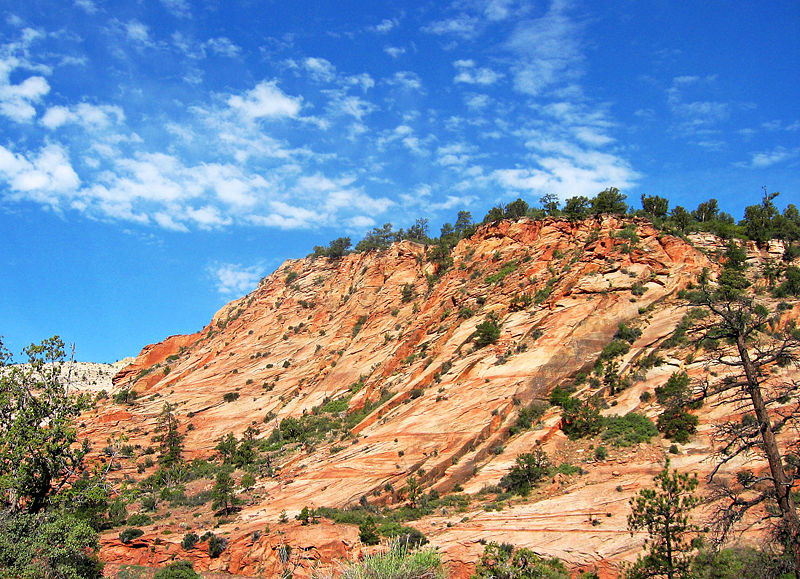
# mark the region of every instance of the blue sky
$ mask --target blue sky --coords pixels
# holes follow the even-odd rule
[[[463,208],[479,220],[491,206],[523,197],[533,205],[544,193],[590,196],[609,186],[619,187],[635,205],[642,193],[662,195],[691,209],[711,196],[738,219],[745,205],[759,202],[762,185],[781,192],[778,205],[800,201],[800,6],[796,1],[732,2],[458,0],[443,2],[137,0],[125,3],[99,0],[1,0],[0,43],[0,334],[12,352],[55,333],[76,344],[78,360],[115,361],[171,334],[198,331],[221,305],[249,291],[286,258],[299,257],[343,234],[358,240],[369,228],[388,222],[405,228],[418,217],[429,217],[433,234]]]

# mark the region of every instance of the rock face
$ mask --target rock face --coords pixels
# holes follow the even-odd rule
[[[423,246],[409,242],[340,259],[314,258],[287,261],[250,294],[223,307],[199,334],[172,337],[143,349],[134,362],[114,377],[114,392],[128,388],[139,394],[135,406],[122,406],[107,399],[86,419],[84,433],[101,446],[110,433],[125,433],[132,445],[150,446],[157,417],[165,402],[174,403],[184,436],[184,459],[211,457],[219,437],[231,432],[240,438],[249,426],[265,439],[284,417],[298,417],[325,403],[348,395],[348,411],[369,408],[352,426],[350,437],[338,435],[279,459],[275,476],[257,479],[255,498],[218,528],[230,545],[220,558],[211,559],[201,546],[189,553],[197,569],[272,577],[282,563],[279,548],[283,541],[303,555],[296,573],[308,575],[315,562],[323,564],[360,553],[357,528],[351,526],[283,524],[275,534],[282,511],[291,519],[304,507],[345,507],[365,500],[392,505],[412,473],[425,489],[445,493],[461,486],[470,495],[499,482],[518,454],[539,443],[551,454],[583,452],[560,432],[558,413],[552,409],[544,415],[541,428],[508,438],[520,406],[546,398],[553,387],[590,368],[621,322],[635,322],[644,332],[621,361],[620,372],[667,337],[684,314],[674,295],[714,261],[681,239],[657,232],[649,223],[606,217],[578,223],[559,220],[505,222],[484,226],[452,250],[453,265],[437,280]],[[630,536],[626,527],[627,499],[643,485],[650,484],[664,457],[663,443],[616,453],[589,468],[586,477],[555,479],[537,500],[519,501],[499,512],[476,506],[464,513],[446,510],[413,523],[444,551],[453,575],[467,577],[482,551],[480,539],[509,541],[612,576],[617,562],[635,557],[643,538]],[[103,537],[101,557],[108,562],[162,565],[180,551],[180,539],[186,528],[203,529],[190,523],[181,527],[157,526],[130,544],[122,544],[114,533]],[[681,367],[696,373],[701,368],[676,361],[653,371],[617,399],[617,412],[649,410],[637,397]],[[708,421],[704,416],[697,451],[672,460],[681,469],[707,471]],[[478,324],[494,319],[501,331],[496,342],[478,349],[473,338]],[[146,477],[131,462],[116,474],[136,478]]]

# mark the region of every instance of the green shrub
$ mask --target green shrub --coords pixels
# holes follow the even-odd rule
[[[486,545],[473,577],[477,579],[532,579],[536,578],[549,579],[569,579],[570,575],[562,562],[556,558],[546,559],[541,557],[529,549],[516,547],[506,543],[500,544],[491,542]]]
[[[199,540],[199,536],[194,532],[190,532],[185,534],[182,540],[181,545],[184,550],[188,550],[192,549]]]
[[[218,558],[225,550],[227,546],[227,539],[211,534],[209,538],[208,549],[209,557],[214,558]]]
[[[641,336],[642,332],[639,328],[633,328],[628,326],[624,323],[619,323],[617,332],[615,333],[614,338],[618,340],[622,340],[632,344]]]
[[[569,398],[570,402],[564,408],[562,415],[562,429],[571,439],[575,439],[598,435],[602,430],[604,425],[604,421],[595,402],[591,400],[585,401],[580,401],[574,398]]]
[[[690,379],[687,373],[683,372],[677,372],[672,374],[665,384],[655,388],[656,398],[661,405],[668,406],[677,406],[681,405],[688,399],[690,392],[689,387],[690,383]]]
[[[229,392],[224,394],[223,399],[224,401],[229,403],[234,401],[238,399],[240,396],[238,392]]]
[[[600,360],[610,360],[628,353],[630,346],[628,342],[619,339],[615,339],[604,347],[599,357]]]
[[[287,286],[291,284],[296,280],[298,276],[297,272],[292,271],[287,274],[287,275],[285,279],[285,283]]]
[[[133,527],[150,525],[153,522],[150,516],[144,513],[136,513],[128,517],[126,524]]]
[[[201,579],[201,576],[194,571],[192,563],[188,561],[175,561],[159,570],[154,574],[153,579]]]
[[[341,579],[442,579],[445,575],[443,571],[439,553],[433,549],[412,550],[400,544],[393,544],[389,551],[366,556],[364,560],[350,564],[341,575]]]
[[[651,437],[656,436],[658,432],[655,426],[650,419],[643,415],[635,412],[631,412],[623,416],[615,416],[607,417],[605,421],[605,430],[602,436],[604,440],[615,446],[625,447],[649,441]]]
[[[127,528],[119,533],[119,537],[120,541],[124,544],[128,544],[135,539],[142,536],[145,532],[141,529],[137,528]]]
[[[691,435],[695,433],[698,423],[698,418],[681,407],[675,407],[667,410],[658,417],[657,422],[657,427],[659,431],[663,433],[665,437],[675,442],[681,443],[685,443],[689,441]]]
[[[406,282],[401,288],[401,299],[402,303],[407,303],[412,301],[415,297],[415,291],[412,284]]]
[[[490,316],[483,322],[477,325],[474,339],[476,347],[482,348],[496,342],[500,338],[501,327],[494,318]]]
[[[375,545],[380,542],[380,538],[374,519],[370,518],[359,525],[359,540],[366,545]]]
[[[368,317],[367,315],[361,315],[356,322],[352,330],[352,336],[355,337],[360,331],[366,321],[367,321]]]
[[[486,276],[484,280],[486,284],[494,284],[498,283],[504,279],[508,275],[513,272],[517,269],[517,261],[512,261],[505,264],[497,273]]]
[[[504,490],[526,496],[537,482],[549,474],[550,468],[550,463],[549,458],[545,452],[535,448],[533,452],[520,454],[516,458],[515,464],[501,480],[500,485]]]

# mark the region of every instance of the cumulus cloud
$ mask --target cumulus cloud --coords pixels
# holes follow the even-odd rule
[[[226,100],[230,107],[246,119],[255,120],[265,118],[296,117],[301,108],[302,99],[288,96],[279,89],[275,81],[262,81],[252,89],[246,92],[243,96],[233,95]]]
[[[11,197],[15,199],[27,199],[57,207],[61,198],[70,196],[80,186],[80,179],[70,163],[67,152],[63,147],[54,144],[45,146],[36,155],[27,155],[15,153],[0,145],[0,177],[12,192]]]
[[[218,292],[224,295],[240,295],[248,293],[256,287],[264,272],[264,267],[260,265],[250,266],[242,266],[241,264],[219,263],[210,265],[206,271],[215,282]]]
[[[44,126],[51,130],[56,129],[66,124],[76,124],[87,130],[99,130],[106,129],[113,124],[120,124],[126,119],[123,111],[119,106],[105,105],[94,105],[87,103],[81,103],[74,107],[56,106],[48,108],[40,121]]]

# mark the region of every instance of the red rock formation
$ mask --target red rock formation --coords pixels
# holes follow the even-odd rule
[[[86,416],[85,431],[100,446],[111,431],[124,432],[131,443],[148,447],[156,418],[165,401],[175,404],[185,437],[185,458],[210,457],[218,438],[231,431],[239,437],[250,425],[260,429],[259,438],[267,437],[283,417],[299,416],[324,402],[350,393],[350,387],[361,379],[363,386],[348,402],[352,411],[388,392],[390,396],[352,429],[353,438],[331,437],[314,448],[283,457],[275,477],[258,480],[255,499],[216,531],[229,537],[229,547],[219,559],[209,559],[202,546],[185,554],[179,544],[186,527],[201,530],[192,520],[165,537],[162,530],[150,529],[141,539],[123,546],[112,532],[103,538],[101,556],[109,562],[163,565],[174,555],[192,558],[197,568],[268,577],[279,571],[275,545],[284,540],[303,553],[298,576],[308,575],[314,561],[330,562],[358,552],[357,530],[352,526],[276,524],[282,510],[292,517],[303,507],[345,507],[365,497],[384,505],[397,499],[383,490],[386,484],[400,490],[413,472],[425,487],[444,493],[461,484],[470,495],[498,482],[519,454],[539,443],[554,456],[582,451],[562,435],[554,409],[545,414],[542,427],[508,439],[518,404],[544,398],[553,387],[591,365],[621,323],[635,319],[645,332],[622,361],[621,370],[670,333],[683,314],[673,296],[713,261],[681,239],[660,233],[647,222],[606,217],[579,223],[557,220],[505,222],[484,226],[452,251],[453,267],[430,285],[425,276],[433,273],[422,246],[405,241],[382,251],[348,255],[342,259],[314,258],[287,261],[249,295],[223,307],[201,333],[174,337],[147,348],[113,380],[117,388],[131,387],[141,395],[136,405],[123,408],[110,401],[101,402],[97,415]],[[592,466],[587,477],[554,481],[543,495],[496,513],[477,506],[465,513],[447,510],[413,523],[444,551],[454,577],[467,577],[481,551],[480,539],[514,542],[585,568],[596,567],[604,573],[637,554],[642,538],[630,536],[626,527],[627,499],[656,473],[665,451],[658,445],[618,452],[612,460]],[[470,336],[490,312],[502,323],[502,334],[496,345],[476,350]],[[703,472],[710,444],[708,415],[697,451],[672,459],[676,467]],[[665,370],[656,370],[619,398],[618,409],[643,409],[638,393],[666,380]],[[632,222],[640,241],[632,243],[617,233]],[[142,478],[131,461],[116,474]],[[412,284],[416,298],[402,302],[403,284]],[[669,369],[703,370],[671,360]],[[225,403],[223,394],[236,392],[239,398]],[[268,525],[273,530],[254,540]]]

